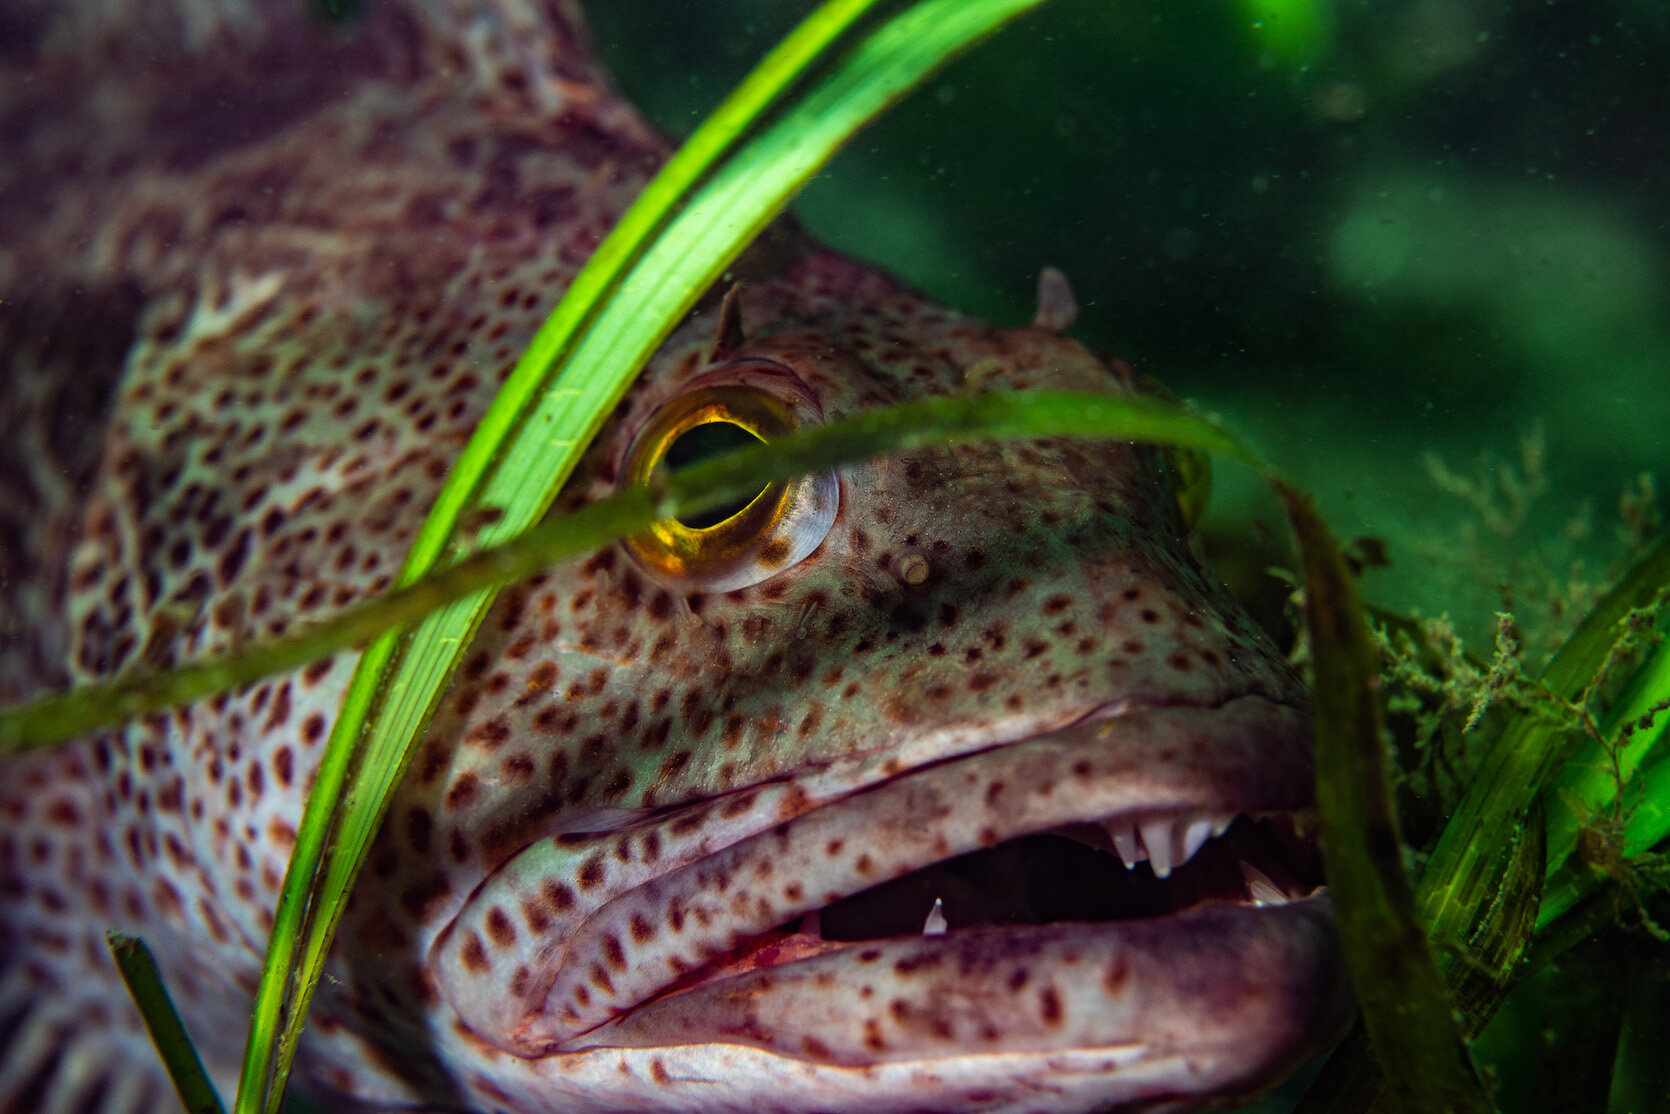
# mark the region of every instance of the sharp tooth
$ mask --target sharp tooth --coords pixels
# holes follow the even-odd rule
[[[922,931],[922,935],[933,936],[945,934],[948,928],[948,923],[943,911],[943,904],[942,899],[936,897],[934,904],[926,918]]]
[[[1155,876],[1162,879],[1168,877],[1172,868],[1172,845],[1171,834],[1174,822],[1164,819],[1156,819],[1140,823],[1143,843],[1148,853],[1148,858]]]
[[[1211,833],[1214,838],[1222,836],[1235,820],[1237,814],[1228,813],[1218,815],[1212,818],[1212,824]]]
[[[1247,886],[1248,892],[1255,906],[1277,905],[1286,904],[1290,900],[1282,889],[1260,870],[1241,859],[1239,866]]]
[[[1147,856],[1139,841],[1135,830],[1130,822],[1115,820],[1107,822],[1105,826],[1117,850],[1127,869],[1133,869],[1137,863],[1145,860]]]
[[[1180,830],[1182,834],[1178,864],[1187,863],[1212,835],[1215,821],[1210,817],[1203,817],[1185,823],[1179,822],[1174,831]]]

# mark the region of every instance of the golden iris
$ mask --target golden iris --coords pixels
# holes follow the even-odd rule
[[[681,586],[726,590],[758,582],[805,557],[825,535],[835,513],[835,487],[832,473],[783,483],[765,484],[753,498],[694,515],[663,520],[625,539],[629,551],[661,580]],[[646,484],[658,468],[674,470],[757,441],[769,443],[796,430],[800,425],[789,403],[773,394],[747,385],[716,385],[693,390],[670,401],[635,437],[624,464],[622,482],[628,485]]]

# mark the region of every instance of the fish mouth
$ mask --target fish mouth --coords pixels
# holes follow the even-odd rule
[[[1124,818],[1067,824],[1052,832],[1013,837],[994,846],[942,860],[841,899],[761,935],[675,980],[651,1002],[725,979],[814,957],[849,951],[856,944],[937,937],[974,930],[1004,931],[1062,924],[1103,925],[1174,916],[1212,903],[1259,909],[1310,899],[1326,902],[1310,811],[1152,820],[1140,824]],[[1156,856],[1147,852],[1150,841],[1159,849]]]
[[[1126,1073],[1149,1071],[1162,1091],[1219,1096],[1257,1090],[1336,1039],[1352,1012],[1312,829],[1308,718],[1298,709],[1256,695],[1211,707],[1110,705],[1062,729],[911,770],[813,807],[609,896],[562,927],[561,937],[523,947],[519,993],[499,996],[483,1036],[523,1057],[538,1058],[596,1049],[741,1044],[820,1064],[850,1067],[977,1055],[1103,1050]]]

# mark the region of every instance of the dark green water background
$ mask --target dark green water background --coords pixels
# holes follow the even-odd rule
[[[1083,310],[1073,334],[1097,350],[1125,356],[1240,429],[1313,492],[1341,534],[1385,537],[1394,564],[1368,581],[1369,595],[1406,610],[1449,611],[1480,633],[1501,601],[1493,582],[1518,575],[1597,576],[1615,556],[1618,491],[1645,470],[1670,483],[1670,304],[1666,298],[1670,169],[1670,8],[1648,0],[1501,3],[1490,0],[1258,3],[1241,0],[1054,0],[958,63],[856,141],[795,207],[824,241],[885,267],[957,307],[1009,325],[1029,319],[1037,269],[1052,264],[1069,274]],[[761,53],[813,5],[803,0],[589,0],[598,45],[629,96],[669,133],[686,133]],[[1513,536],[1462,540],[1480,516],[1462,500],[1438,491],[1421,460],[1430,451],[1464,474],[1485,454],[1515,461],[1522,434],[1543,429],[1548,490]],[[1248,519],[1277,520],[1255,480],[1228,465],[1219,468],[1215,534],[1245,537]],[[1565,527],[1587,505],[1589,536],[1573,544]]]

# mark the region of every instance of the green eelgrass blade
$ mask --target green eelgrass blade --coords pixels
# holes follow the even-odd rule
[[[600,278],[573,294],[572,325],[545,330],[512,376],[517,386],[507,401],[492,407],[465,453],[467,472],[449,484],[398,580],[405,584],[450,556],[460,516],[472,506],[493,506],[499,517],[476,539],[484,546],[513,535],[542,516],[607,412],[673,325],[806,179],[856,130],[956,52],[1042,0],[925,0],[875,31],[801,101],[738,153],[671,223],[664,216],[689,183],[668,188],[640,220],[644,238],[660,232],[624,274],[631,248],[600,266]],[[484,591],[427,616],[414,633],[382,636],[365,651],[346,695],[298,835],[269,942],[236,1102],[238,1114],[275,1113],[309,1002],[343,906],[408,754],[492,597]],[[691,183],[762,107],[799,75],[793,60],[808,63],[864,6],[835,0],[811,18],[829,17],[822,33],[807,33],[807,53],[770,56],[784,73],[734,101],[733,127],[687,167]],[[561,380],[545,386],[545,368],[563,360]]]
[[[1403,1112],[1485,1112],[1492,1109],[1474,1072],[1452,1010],[1448,991],[1430,952],[1402,859],[1402,847],[1391,797],[1377,688],[1379,661],[1358,593],[1337,545],[1307,497],[1275,481],[1301,546],[1307,590],[1307,617],[1314,655],[1317,797],[1325,871],[1334,900],[1340,938],[1387,1092]]]
[[[1432,939],[1441,956],[1467,956],[1473,910],[1497,900],[1510,844],[1533,799],[1569,748],[1568,733],[1537,712],[1519,715],[1500,735],[1482,761],[1451,821],[1447,824],[1422,875],[1417,896]],[[1613,647],[1617,623],[1632,609],[1650,604],[1670,577],[1670,538],[1660,542],[1600,602],[1543,672],[1540,682],[1554,695],[1569,701],[1580,698]],[[1539,928],[1559,914],[1545,900],[1538,921]],[[1551,840],[1548,849],[1550,863],[1560,862],[1561,848]],[[1562,806],[1550,801],[1550,815]]]
[[[1010,392],[932,398],[862,414],[803,432],[769,446],[714,459],[668,477],[657,502],[645,491],[628,491],[568,516],[552,519],[499,546],[476,553],[381,596],[362,602],[293,634],[204,663],[87,686],[0,711],[0,732],[32,745],[70,737],[259,680],[365,644],[389,630],[408,625],[460,598],[511,582],[669,515],[687,516],[757,492],[764,483],[912,447],[981,437],[1096,436],[1186,447],[1231,457],[1267,474],[1269,466],[1218,426],[1186,409],[1146,396],[1083,394],[1071,392]]]
[[[1463,1034],[1471,1040],[1484,1028],[1522,972],[1522,960],[1530,947],[1539,911],[1546,868],[1546,827],[1541,798],[1534,798],[1523,821],[1513,830],[1506,852],[1506,863],[1490,900],[1472,908],[1467,928],[1468,953],[1464,959],[1440,963]]]
[[[224,1114],[224,1109],[186,1032],[158,971],[154,958],[142,939],[117,932],[110,932],[105,935],[117,966],[188,1114]]]
[[[1617,747],[1617,770],[1595,740],[1585,740],[1578,753],[1557,772],[1549,783],[1550,870],[1540,923],[1546,925],[1563,914],[1601,883],[1606,876],[1575,854],[1579,832],[1587,820],[1609,820],[1616,806],[1626,821],[1621,832],[1613,833],[1623,857],[1640,856],[1670,836],[1670,719],[1670,640],[1660,644],[1633,675],[1625,691],[1602,719],[1599,730],[1606,739],[1616,740],[1627,725],[1633,727],[1628,743]],[[1619,780],[1630,785],[1629,802],[1617,802]]]

